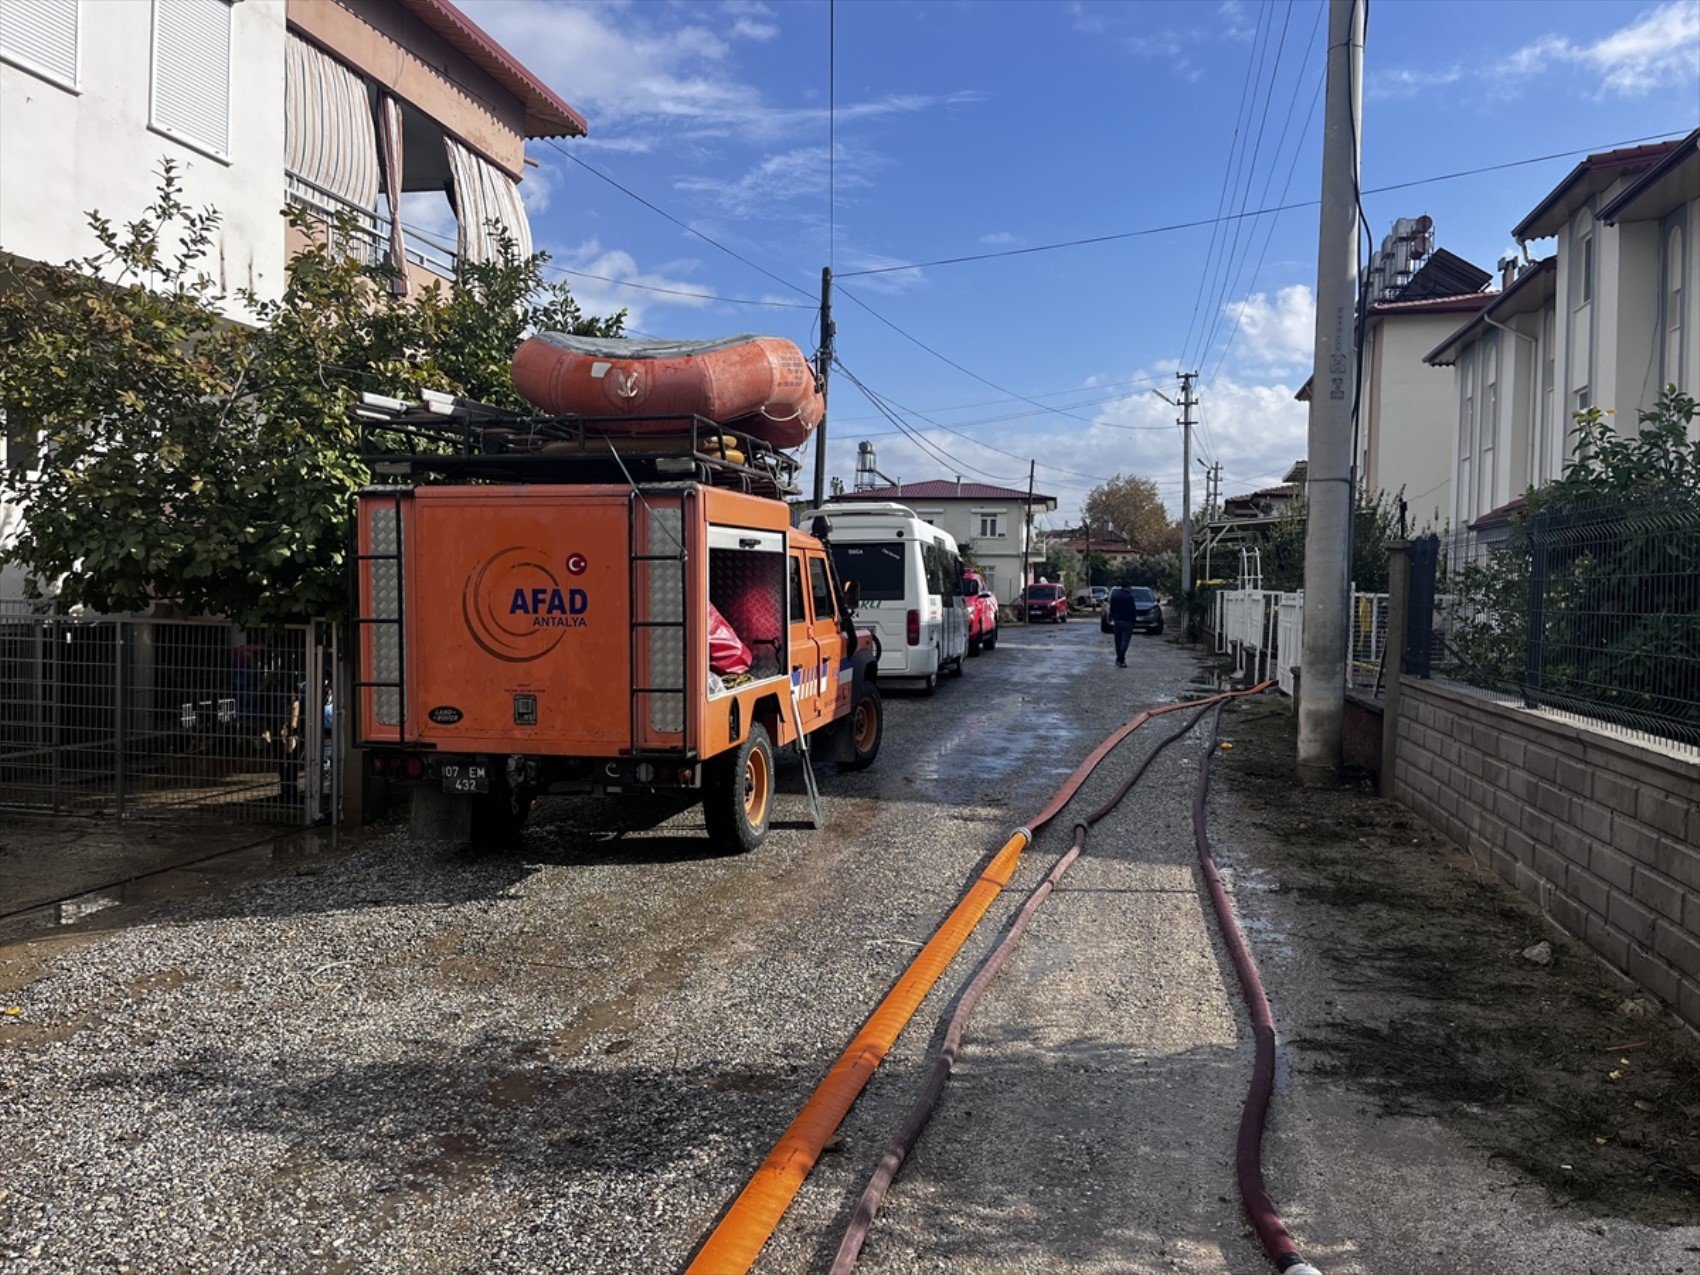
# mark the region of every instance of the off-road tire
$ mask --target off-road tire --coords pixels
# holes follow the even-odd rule
[[[982,644],[982,650],[988,652],[992,651],[996,648],[997,640],[997,634],[995,630],[993,634],[983,639]]]
[[[976,657],[981,653],[982,647],[982,640],[979,638],[973,638],[969,640],[967,647],[967,654],[971,657]]]
[[[877,759],[883,740],[883,705],[877,687],[869,681],[864,683],[861,692],[846,724],[852,743],[854,759],[843,766],[850,770],[865,770]]]
[[[775,791],[774,752],[765,726],[753,721],[741,745],[710,761],[705,768],[702,805],[709,839],[717,846],[732,853],[746,853],[759,847],[767,836],[771,822]]]

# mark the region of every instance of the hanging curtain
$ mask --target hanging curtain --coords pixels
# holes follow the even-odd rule
[[[483,264],[496,258],[498,241],[489,223],[494,222],[513,238],[522,257],[528,257],[533,250],[528,220],[517,184],[512,178],[451,137],[445,136],[445,146],[452,177],[452,199],[458,222],[458,252],[462,260]]]
[[[285,151],[286,170],[320,197],[330,195],[369,217],[375,208],[379,189],[379,154],[375,126],[367,86],[360,76],[292,32],[287,41],[285,95],[286,118]]]
[[[400,103],[388,93],[381,95],[379,103],[378,128],[383,164],[384,182],[390,219],[388,254],[390,264],[395,273],[391,282],[391,291],[396,295],[406,297],[410,290],[403,229],[400,219],[401,196],[403,189],[403,121]]]

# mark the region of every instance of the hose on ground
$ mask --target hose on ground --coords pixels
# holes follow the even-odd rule
[[[1254,960],[1236,918],[1213,857],[1206,829],[1206,805],[1212,760],[1217,749],[1221,711],[1219,704],[1212,716],[1208,745],[1202,757],[1194,794],[1192,814],[1196,852],[1215,914],[1245,999],[1253,1031],[1255,1050],[1253,1077],[1241,1117],[1236,1144],[1236,1174],[1243,1207],[1268,1257],[1284,1275],[1320,1275],[1301,1255],[1297,1245],[1284,1226],[1264,1183],[1261,1161],[1262,1138],[1275,1078],[1276,1047],[1273,1015]]]
[[[1150,718],[1226,698],[1260,692],[1272,683],[1265,682],[1254,689],[1140,712],[1100,743],[1080,764],[1029,824],[1017,829],[984,868],[861,1027],[689,1262],[686,1275],[733,1275],[749,1270],[814,1166],[825,1145],[930,990],[1013,875],[1021,854],[1038,830],[1054,819],[1113,748]]]
[[[1118,791],[1100,808],[1073,826],[1073,843],[1023,905],[999,942],[984,958],[966,986],[950,1016],[945,1036],[922,1090],[868,1182],[850,1218],[831,1268],[832,1275],[848,1275],[852,1272],[885,1195],[900,1168],[927,1125],[951,1075],[966,1027],[984,990],[996,976],[1024,934],[1031,919],[1081,853],[1089,830],[1114,810],[1163,751],[1189,733],[1209,710],[1208,701],[1176,731],[1159,742],[1145,757]]]

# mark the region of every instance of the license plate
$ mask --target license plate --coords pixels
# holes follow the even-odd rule
[[[447,793],[468,794],[484,794],[489,792],[489,773],[487,764],[447,763],[441,767],[443,791]]]

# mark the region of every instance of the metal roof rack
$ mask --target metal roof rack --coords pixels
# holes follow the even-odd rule
[[[696,414],[601,417],[575,415],[538,417],[435,391],[425,391],[422,400],[414,401],[367,393],[352,412],[360,427],[361,455],[379,478],[412,478],[426,473],[459,480],[517,483],[583,483],[657,481],[694,481],[780,499],[797,496],[799,461],[764,441]]]

